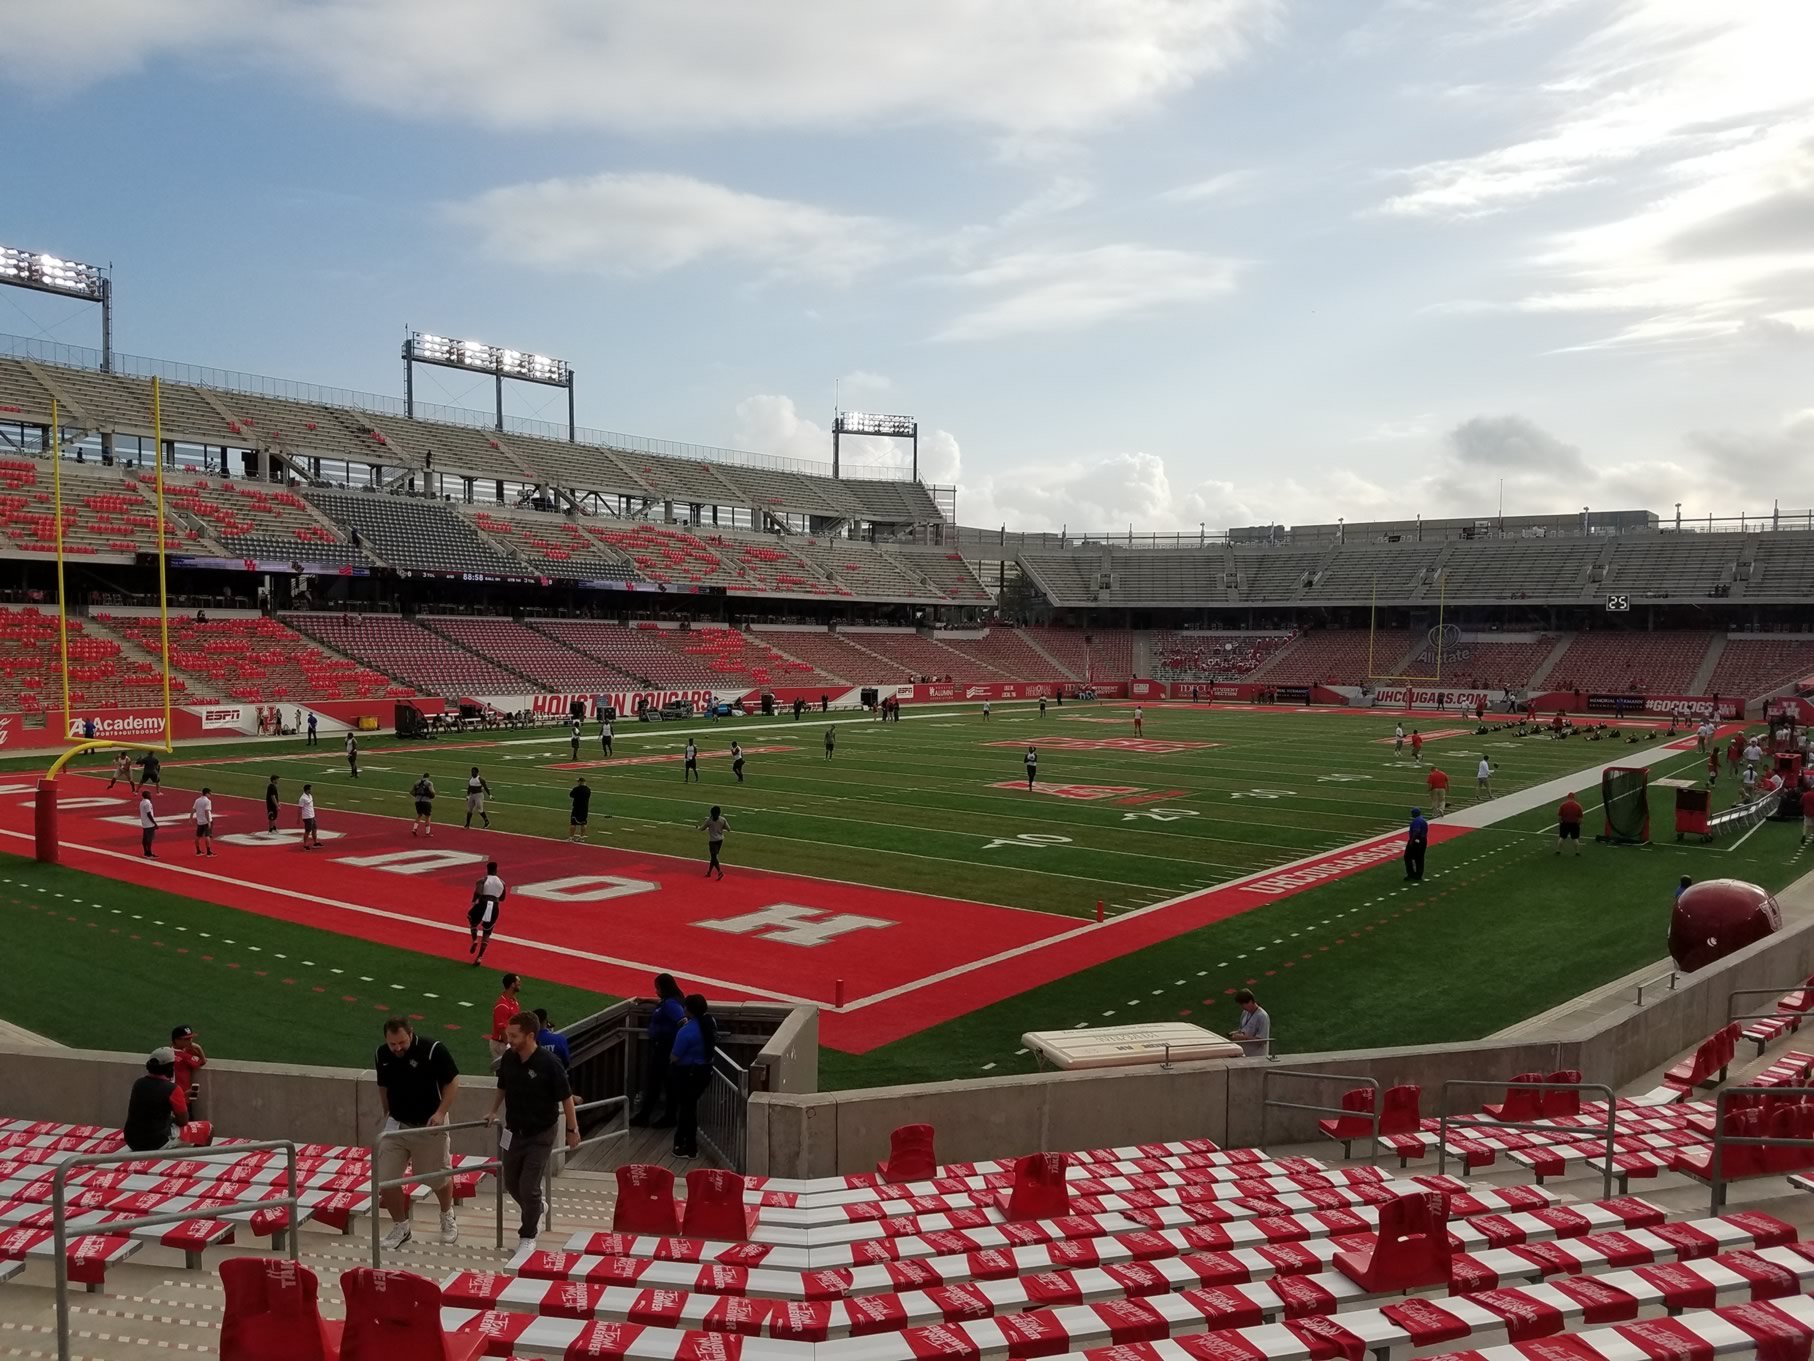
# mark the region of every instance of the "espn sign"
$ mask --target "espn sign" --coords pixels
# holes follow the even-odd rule
[[[201,708],[198,712],[202,728],[206,730],[241,730],[243,709],[239,706]]]

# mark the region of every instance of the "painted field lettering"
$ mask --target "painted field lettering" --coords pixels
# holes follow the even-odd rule
[[[693,922],[696,927],[733,934],[753,936],[763,940],[810,948],[819,946],[855,932],[893,926],[898,924],[890,920],[851,914],[836,913],[789,903],[779,903],[736,917]]]

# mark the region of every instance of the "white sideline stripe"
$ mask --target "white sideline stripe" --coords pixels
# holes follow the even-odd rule
[[[467,928],[294,890],[267,885],[165,862],[160,865],[165,872],[285,897],[354,914],[384,919],[458,935],[468,935]],[[568,956],[598,963],[644,971],[661,971],[657,965],[509,936],[495,936],[496,941],[532,951]],[[812,1000],[762,989],[754,986],[695,974],[701,981],[723,989],[801,1005],[819,1005]],[[137,855],[65,840],[61,844],[95,855],[132,862],[141,858]],[[21,840],[34,840],[34,835],[0,828],[0,835]]]
[[[1051,937],[1017,946],[845,1004],[841,1007],[823,1008],[840,1014],[854,1012],[966,974],[1090,934],[1107,932],[1124,923],[1207,896],[1284,874],[1312,863],[1348,855],[1398,833],[1394,832],[1367,837],[1348,845],[1315,853],[1281,865],[1271,866],[1206,890],[1194,890],[1120,914],[1100,924],[1092,922]],[[1518,816],[1579,784],[1585,776],[1597,777],[1603,766],[1596,766],[1575,775],[1563,777],[1514,795],[1492,800],[1474,811],[1482,815],[1477,821],[1464,822],[1451,813],[1445,822],[1478,830],[1505,819]],[[1681,756],[1681,752],[1654,751],[1653,762]],[[1306,885],[1302,891],[1321,885]]]

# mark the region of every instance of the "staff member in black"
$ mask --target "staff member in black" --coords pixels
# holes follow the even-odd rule
[[[408,1172],[422,1178],[450,1167],[449,1138],[442,1130],[459,1088],[458,1068],[451,1054],[441,1042],[415,1035],[409,1020],[394,1016],[384,1023],[384,1043],[377,1048],[374,1061],[385,1132],[393,1136],[380,1143],[377,1170],[380,1181],[399,1180]],[[411,1239],[410,1201],[401,1185],[379,1193],[393,1226],[382,1242],[386,1248],[395,1250]],[[448,1245],[458,1242],[451,1177],[430,1184],[441,1209],[437,1241]]]
[[[582,775],[570,790],[569,795],[571,807],[569,841],[580,842],[584,840],[589,814],[589,805],[592,792]]]
[[[273,774],[269,777],[264,796],[265,809],[267,818],[267,833],[273,835],[277,832],[280,808],[280,801],[277,776]]]
[[[495,1123],[502,1108],[504,1128],[498,1139],[505,1190],[520,1209],[519,1248],[533,1249],[543,1214],[543,1179],[558,1131],[564,1122],[568,1149],[577,1148],[580,1138],[575,1102],[565,1069],[554,1055],[537,1044],[538,1018],[531,1012],[520,1012],[509,1021],[505,1030],[507,1046],[497,1065],[497,1093],[486,1124]]]

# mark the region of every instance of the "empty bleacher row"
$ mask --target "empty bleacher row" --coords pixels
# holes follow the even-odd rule
[[[486,694],[513,695],[542,688],[532,680],[471,651],[417,623],[392,616],[306,613],[284,615],[284,623],[340,654],[426,694],[452,698]]]
[[[408,697],[415,690],[351,659],[334,655],[277,620],[258,616],[198,619],[178,616],[169,621],[171,667],[191,680],[190,697],[197,702],[232,701],[257,704],[298,701]],[[152,657],[161,653],[161,625],[156,616],[113,616],[98,614],[95,622],[111,627]]]

